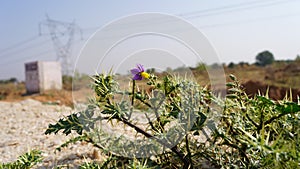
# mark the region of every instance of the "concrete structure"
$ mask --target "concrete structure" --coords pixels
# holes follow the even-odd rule
[[[36,62],[25,63],[25,81],[27,93],[34,93],[43,92],[50,89],[55,89],[59,90],[62,89],[62,79],[61,66],[59,62],[55,62],[35,61]]]

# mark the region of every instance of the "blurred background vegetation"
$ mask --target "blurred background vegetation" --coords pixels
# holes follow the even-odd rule
[[[220,65],[216,64],[207,65],[203,63],[199,63],[194,67],[187,67],[183,66],[174,69],[168,68],[163,72],[157,72],[153,67],[147,70],[148,73],[152,73],[158,76],[163,76],[168,72],[180,73],[186,70],[191,70],[198,83],[201,85],[209,85],[209,78],[206,69],[222,66],[227,76],[230,74],[234,74],[240,81],[246,92],[249,96],[253,96],[259,92],[265,93],[268,89],[270,98],[277,100],[284,98],[287,94],[292,93],[292,97],[294,101],[297,101],[297,96],[300,95],[300,58],[299,54],[294,60],[276,60],[270,51],[262,51],[256,55],[256,62],[251,64],[246,62],[241,62],[237,63],[231,62],[228,65],[224,64]],[[74,76],[62,76],[63,84],[63,90],[57,91],[53,90],[44,92],[39,94],[27,95],[24,82],[20,81],[14,77],[7,79],[0,80],[0,100],[10,101],[21,100],[28,98],[32,98],[46,103],[55,104],[64,104],[70,106],[73,104],[72,95],[72,91],[80,94],[85,92],[79,92],[89,89],[91,84],[91,80],[90,75],[83,74],[78,72],[75,72]],[[128,75],[118,75],[119,81],[126,81],[131,77]]]

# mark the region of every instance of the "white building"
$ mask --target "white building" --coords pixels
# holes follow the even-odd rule
[[[32,93],[43,92],[50,89],[55,89],[59,90],[62,89],[62,79],[61,66],[59,62],[49,61],[34,61],[36,62],[25,63],[25,81],[27,93]]]

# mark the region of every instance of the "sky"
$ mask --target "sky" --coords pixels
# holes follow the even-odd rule
[[[58,59],[58,46],[66,45],[68,34],[63,34],[65,27],[60,26],[55,32],[61,44],[53,43],[49,29],[46,15],[51,19],[65,23],[75,23],[74,36],[70,44],[70,55],[71,69],[84,73],[90,68],[98,71],[87,62],[88,58],[83,58],[83,54],[90,54],[86,51],[96,35],[97,37],[102,28],[125,17],[145,13],[159,13],[176,16],[197,28],[207,40],[216,53],[220,63],[238,63],[242,61],[251,63],[255,63],[255,56],[266,49],[272,52],[276,60],[295,59],[300,52],[300,0],[216,0],[188,1],[170,0],[160,1],[156,0],[148,1],[129,0],[123,1],[107,1],[51,0],[45,1],[33,0],[23,1],[11,0],[0,2],[0,20],[1,24],[0,33],[1,37],[0,44],[0,80],[15,77],[21,80],[25,79],[24,63],[38,60],[43,61],[54,61]],[[175,54],[166,50],[157,50],[158,45],[160,49],[167,48],[167,43],[175,49],[179,45],[161,37],[157,41],[154,36],[150,41],[144,35],[143,44],[152,42],[152,45],[139,46],[144,50],[132,47],[142,39],[136,38],[134,42],[127,41],[122,48],[136,49],[136,52],[122,56],[129,59],[110,57],[105,63],[120,67],[120,71],[129,68],[125,66],[122,70],[122,64],[128,66],[143,56],[146,60],[141,59],[146,65],[162,69],[179,66],[184,62],[187,57],[172,59]],[[121,25],[116,34],[126,31]],[[156,48],[150,54],[147,49],[152,48],[154,43]],[[113,51],[118,55],[122,55],[122,51]],[[134,22],[130,27],[139,27]],[[192,61],[185,64],[193,66]],[[96,44],[102,46],[103,41]],[[93,54],[98,54],[96,49]],[[115,35],[111,31],[109,35]],[[166,59],[161,59],[164,55]]]

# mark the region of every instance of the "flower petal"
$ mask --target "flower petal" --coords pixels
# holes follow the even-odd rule
[[[133,76],[135,77],[131,78],[134,80],[142,80],[142,77],[139,73]]]
[[[141,73],[139,72],[141,71],[137,68],[134,68],[130,70],[133,76],[134,75]]]
[[[137,64],[137,68],[141,71],[139,72],[144,72],[144,68],[143,65],[139,64]]]

